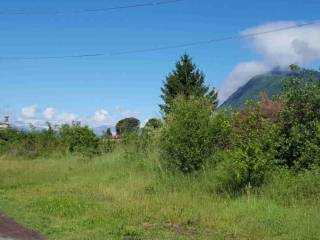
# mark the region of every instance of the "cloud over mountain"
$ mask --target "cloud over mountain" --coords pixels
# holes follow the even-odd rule
[[[220,101],[224,101],[228,97],[251,78],[256,75],[263,74],[275,67],[281,67],[285,68],[292,64],[304,65],[320,59],[320,24],[315,24],[302,27],[293,28],[281,31],[258,35],[254,36],[248,40],[251,48],[260,56],[260,60],[254,60],[250,62],[245,62],[239,63],[225,80],[220,91]],[[239,34],[244,35],[249,35],[261,32],[266,32],[279,29],[294,27],[302,23],[300,22],[291,21],[289,22],[273,22],[254,27],[243,31]]]
[[[234,69],[229,75],[227,79],[224,83],[222,90],[219,92],[219,96],[222,101],[226,99],[236,90],[247,82],[248,80],[257,75],[265,73],[271,70],[271,67],[265,64],[259,62],[253,61],[251,62],[243,62],[237,65]]]
[[[314,25],[310,25],[297,28],[293,28],[281,31],[260,35],[254,36],[250,41],[251,44],[254,50],[262,56],[264,62],[276,66],[287,66],[291,64],[297,64],[302,65],[317,59],[320,59],[320,27],[319,23]],[[276,29],[282,29],[288,27],[294,27],[302,22],[274,22],[248,29],[240,33],[243,35],[269,31]]]

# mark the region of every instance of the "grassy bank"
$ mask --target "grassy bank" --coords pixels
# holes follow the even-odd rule
[[[73,156],[32,160],[0,160],[0,209],[19,222],[39,231],[51,239],[148,239],[153,238],[168,239],[317,239],[320,235],[320,201],[314,196],[297,196],[289,191],[285,185],[279,186],[272,182],[258,193],[250,193],[235,197],[218,195],[213,192],[210,171],[198,177],[169,176],[161,174],[155,161],[155,156],[133,159],[125,152],[118,150],[111,154],[99,157],[89,161],[82,161]]]

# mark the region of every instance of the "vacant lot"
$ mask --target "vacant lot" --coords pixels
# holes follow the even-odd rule
[[[111,154],[88,161],[82,161],[72,156],[33,160],[0,160],[0,209],[18,222],[40,232],[50,239],[147,239],[155,238],[162,239],[304,239],[318,239],[320,235],[320,202],[316,199],[307,199],[290,197],[285,201],[271,192],[277,192],[271,187],[259,193],[250,193],[235,197],[217,195],[211,190],[210,173],[199,177],[168,176],[157,169],[157,163],[152,160],[156,156],[137,159],[132,159],[128,153],[117,151]]]

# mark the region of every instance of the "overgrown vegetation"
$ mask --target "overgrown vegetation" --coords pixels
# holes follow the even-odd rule
[[[320,116],[319,112],[320,106],[320,80],[314,76],[318,75],[313,71],[302,70],[292,65],[292,71],[300,72],[285,80],[283,94],[275,101],[270,100],[264,94],[259,105],[255,105],[249,102],[246,108],[235,112],[230,115],[224,115],[225,119],[221,124],[214,124],[217,117],[220,113],[214,112],[208,103],[205,96],[199,97],[181,96],[173,100],[171,110],[167,116],[166,123],[163,129],[160,146],[162,157],[168,163],[173,163],[172,171],[177,168],[183,173],[198,172],[206,166],[217,169],[216,174],[213,178],[217,179],[218,184],[216,190],[235,194],[246,190],[259,187],[267,181],[267,177],[278,169],[287,168],[296,171],[304,171],[319,167],[320,135]],[[212,125],[219,131],[212,132]],[[206,164],[211,161],[211,165]]]
[[[320,160],[320,79],[311,71],[293,75],[285,81],[283,95],[271,101],[265,94],[259,104],[248,103],[245,109],[232,112],[222,112],[216,109],[216,93],[203,85],[204,76],[185,54],[167,79],[163,99],[164,120],[152,119],[147,122],[143,130],[139,130],[140,120],[132,118],[122,120],[115,126],[119,136],[113,137],[110,129],[101,137],[97,137],[90,128],[79,125],[65,125],[55,130],[48,124],[48,130],[40,132],[23,132],[12,129],[0,130],[0,152],[2,156],[0,163],[0,207],[19,220],[46,233],[51,239],[101,239],[110,236],[127,239],[141,239],[145,237],[214,239],[315,239],[319,236]],[[93,161],[79,161],[79,157],[89,159]],[[293,65],[292,70],[303,72]],[[28,210],[22,214],[21,209]],[[183,70],[187,74],[182,77]]]
[[[303,74],[301,78],[296,77],[290,78],[285,82],[284,95],[280,98],[285,104],[285,108],[280,112],[279,119],[280,136],[281,142],[278,151],[278,157],[282,160],[284,165],[295,168],[297,170],[304,170],[320,165],[320,82],[319,78],[315,78],[316,72],[303,70]],[[295,66],[291,66],[293,71],[302,71]]]
[[[217,126],[220,122],[215,120],[216,116],[213,116],[213,108],[211,102],[205,98],[201,98],[195,97],[186,99],[184,96],[180,96],[173,102],[170,113],[167,117],[166,123],[162,130],[160,144],[161,158],[169,168],[178,170],[184,173],[190,173],[201,170],[206,160],[212,155],[219,145],[222,140],[223,131],[226,131],[225,126]]]
[[[81,126],[80,124],[64,125],[59,128],[54,130],[49,123],[47,130],[26,132],[14,129],[6,129],[0,130],[0,153],[5,158],[28,158],[33,159],[39,157],[53,155],[51,154],[65,155],[69,153],[73,153],[86,159],[90,159],[99,154],[108,152],[111,148],[112,142],[107,140],[105,137],[99,139],[94,133],[93,131],[86,126]]]
[[[40,158],[33,160],[0,160],[0,204],[2,211],[29,227],[41,232],[50,239],[139,239],[274,239],[317,239],[320,233],[320,211],[319,170],[313,170],[296,174],[284,169],[275,172],[268,177],[268,182],[259,189],[236,197],[221,194],[214,191],[218,183],[214,177],[218,171],[214,168],[208,168],[198,176],[192,175],[170,174],[160,171],[155,152],[139,154],[136,148],[129,150],[125,147],[118,146],[113,152],[96,158],[89,162],[80,161],[70,154],[62,158],[52,157]]]

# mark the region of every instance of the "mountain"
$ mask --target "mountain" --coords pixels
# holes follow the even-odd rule
[[[104,125],[102,126],[96,127],[92,129],[94,133],[98,136],[102,136],[107,130],[109,128],[111,129],[112,133],[115,133],[115,127],[113,126]]]
[[[245,107],[246,101],[251,99],[256,103],[259,99],[262,92],[267,93],[269,97],[276,96],[281,94],[282,86],[282,80],[295,74],[298,74],[292,72],[278,69],[274,69],[274,70],[266,74],[256,76],[249,80],[245,85],[241,87],[228,98],[220,107],[222,109],[231,108],[235,109],[239,109]]]
[[[19,125],[11,124],[10,127],[17,130],[24,132],[39,131],[43,131],[48,129],[46,127],[42,127],[38,126],[32,128],[28,125]]]

